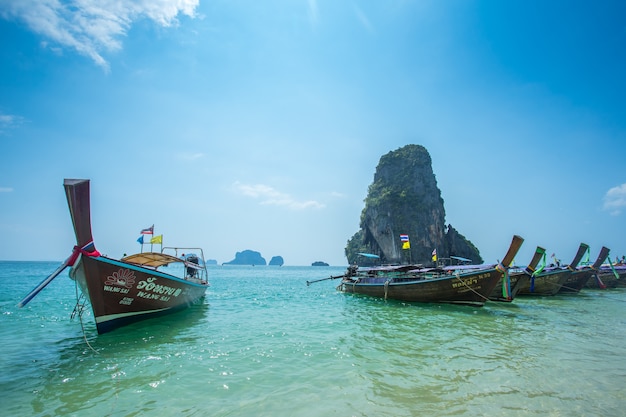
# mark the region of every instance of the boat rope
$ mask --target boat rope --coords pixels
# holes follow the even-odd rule
[[[392,279],[387,279],[384,284],[384,299],[387,300],[388,294],[388,290],[389,284],[391,280]]]
[[[465,281],[466,280],[461,279],[460,276],[459,271],[457,270],[454,275],[456,279],[460,282],[472,292],[478,296],[486,301],[488,301],[488,297],[487,297],[482,294],[478,292],[467,284]]]
[[[85,329],[82,316],[83,308],[82,306],[79,310],[80,310],[78,314],[82,332],[84,340],[87,345],[91,350],[97,354],[99,354],[99,352],[92,347],[87,338],[86,335]],[[75,310],[77,309],[80,302],[80,299],[78,285],[78,281],[75,277],[74,282],[75,280],[75,291],[77,303]]]

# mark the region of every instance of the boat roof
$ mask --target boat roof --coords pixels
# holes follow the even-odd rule
[[[125,262],[146,267],[156,268],[173,263],[181,263],[190,264],[184,260],[174,256],[162,253],[150,252],[144,252],[127,256],[121,259],[122,262]],[[192,264],[190,265],[198,267],[196,266],[198,265]]]

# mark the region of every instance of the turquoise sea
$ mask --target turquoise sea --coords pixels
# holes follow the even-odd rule
[[[48,262],[0,262],[0,377],[1,415],[12,416],[507,416],[623,416],[626,411],[626,288],[607,290],[584,290],[578,295],[517,299],[511,304],[488,303],[484,308],[443,305],[417,305],[337,293],[338,280],[329,280],[306,286],[306,281],[341,274],[345,267],[210,267],[211,285],[204,303],[170,317],[139,323],[98,337],[90,310],[81,319],[70,317],[76,302],[76,288],[65,271],[24,308],[18,309],[15,304],[60,264]]]

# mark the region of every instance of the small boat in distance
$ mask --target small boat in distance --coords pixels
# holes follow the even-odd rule
[[[517,253],[523,242],[523,238],[515,235],[507,252],[501,263],[496,265],[485,265],[477,269],[473,266],[467,269],[462,266],[448,272],[440,268],[422,269],[410,269],[411,266],[406,266],[367,268],[361,271],[355,266],[349,267],[337,289],[343,292],[403,301],[429,303],[445,303],[483,306],[496,285],[507,272],[510,264]]]
[[[63,270],[67,267],[71,267],[69,276],[77,282],[84,296],[89,299],[93,312],[98,333],[102,334],[128,324],[174,312],[186,308],[202,299],[209,285],[207,271],[203,253],[200,248],[189,248],[163,247],[161,252],[148,252],[127,256],[118,260],[103,256],[96,250],[92,236],[90,213],[90,180],[65,179],[64,186],[77,243],[70,257],[51,275],[44,280],[19,303],[18,307],[23,307]],[[168,266],[168,273],[158,268]]]

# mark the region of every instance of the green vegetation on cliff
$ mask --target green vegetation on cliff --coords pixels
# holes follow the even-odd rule
[[[445,214],[444,203],[432,169],[432,162],[427,150],[422,145],[407,145],[381,157],[375,173],[373,183],[369,186],[364,208],[361,214],[360,229],[348,242],[345,251],[349,263],[361,263],[359,252],[373,253],[381,257],[381,262],[415,262],[426,263],[430,261],[432,252],[435,248],[440,258],[455,255],[469,258],[477,262],[483,262],[475,246],[450,226],[445,226]],[[411,250],[403,250],[399,238],[400,234],[409,234]]]

